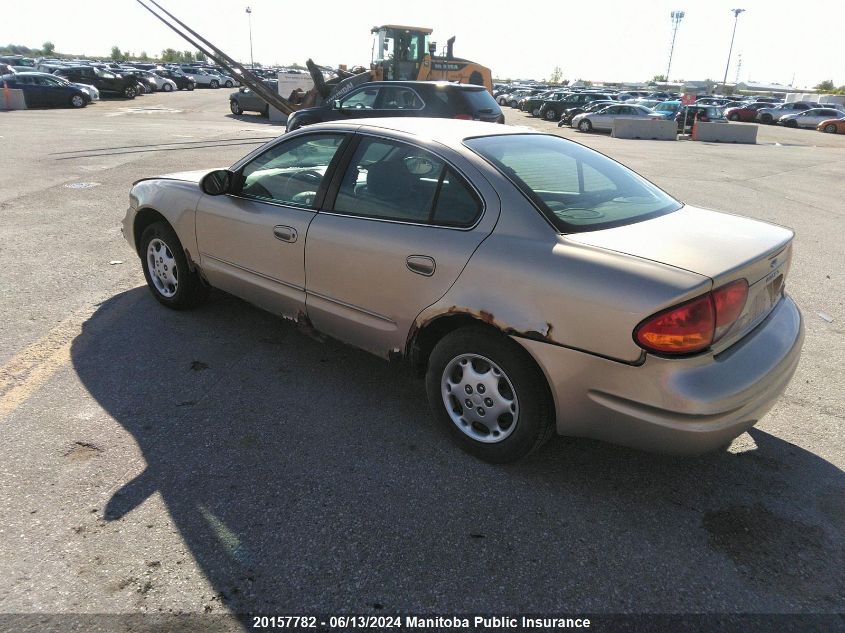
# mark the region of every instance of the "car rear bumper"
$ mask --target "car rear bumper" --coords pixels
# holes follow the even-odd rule
[[[785,389],[798,365],[804,334],[803,322],[799,310],[790,297],[784,297],[764,321],[740,341],[720,354],[706,354],[689,358],[671,359],[648,355],[640,366],[629,365],[539,341],[516,338],[535,358],[549,381],[556,406],[558,434],[588,437],[657,452],[685,454],[705,452],[723,446],[755,424],[772,406]]]

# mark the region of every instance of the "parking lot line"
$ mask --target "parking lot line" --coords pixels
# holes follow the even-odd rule
[[[75,339],[81,334],[86,323],[100,307],[99,303],[87,305],[59,323],[40,339],[21,351],[0,368],[0,421],[4,420],[34,394],[60,369],[70,360],[70,352]],[[98,329],[108,325],[127,311],[138,301],[136,299],[111,309],[97,324]]]

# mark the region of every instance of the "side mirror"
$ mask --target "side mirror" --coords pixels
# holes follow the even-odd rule
[[[342,105],[340,100],[335,100],[333,103],[333,109],[337,110],[341,110],[342,109]]]
[[[203,192],[208,195],[213,196],[221,195],[229,192],[232,186],[233,180],[233,173],[227,169],[221,169],[210,172],[203,177],[200,182],[200,187]]]

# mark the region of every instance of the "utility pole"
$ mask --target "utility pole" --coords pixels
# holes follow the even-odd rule
[[[247,13],[249,22],[249,30],[250,52],[250,60],[252,69],[254,70],[255,66],[254,62],[253,53],[252,30],[251,25],[251,16],[252,12],[251,7],[247,6],[245,12]]]
[[[738,85],[740,80],[740,73],[742,65],[742,54],[740,53],[739,52],[738,57],[736,73],[735,85]]]
[[[685,15],[685,11],[672,11],[670,15],[672,22],[672,27],[673,31],[672,40],[670,48],[669,59],[667,68],[666,79],[667,87],[670,79],[670,72],[676,36],[681,21]]]
[[[731,11],[734,13],[735,19],[729,50],[728,58],[727,62],[724,76],[723,81],[723,86],[722,90],[724,91],[726,86],[727,77],[734,41],[738,20],[738,15],[745,11],[745,9],[732,9]]]

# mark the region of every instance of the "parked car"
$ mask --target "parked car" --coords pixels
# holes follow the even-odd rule
[[[547,101],[542,104],[540,109],[539,116],[549,121],[559,121],[560,117],[564,111],[570,108],[582,106],[590,103],[594,101],[614,101],[614,97],[606,93],[593,93],[584,92],[580,93],[570,93],[565,99],[554,101]]]
[[[16,72],[36,72],[36,63],[34,59],[22,56],[23,55],[4,55],[0,57],[0,63],[8,65]]]
[[[239,90],[230,94],[230,109],[233,114],[240,115],[247,111],[259,112],[265,116],[269,116],[269,108],[268,104],[248,87],[241,87]],[[261,81],[275,93],[278,87],[278,81],[265,79]]]
[[[756,102],[754,103],[747,103],[734,107],[728,107],[723,110],[724,116],[730,121],[752,122],[756,119],[758,112],[761,108],[768,108],[772,106],[768,103],[764,102]]]
[[[571,127],[572,119],[577,115],[586,112],[594,112],[602,109],[607,106],[616,104],[618,102],[605,100],[600,100],[583,104],[576,107],[570,108],[564,111],[558,123],[558,128],[569,124]]]
[[[756,120],[763,123],[768,124],[776,123],[781,117],[788,114],[792,114],[808,110],[820,105],[816,102],[791,102],[772,107],[758,109]]]
[[[845,133],[845,117],[841,118],[828,119],[819,123],[816,128],[819,131],[836,134],[837,133]]]
[[[681,105],[681,101],[672,100],[668,100],[656,104],[652,109],[652,111],[649,116],[660,119],[667,120],[673,120],[680,109]]]
[[[118,95],[133,100],[138,93],[137,83],[134,77],[124,77],[107,70],[89,66],[70,66],[57,70],[54,74],[65,78],[74,83],[83,83],[95,86],[103,96],[108,95]]]
[[[706,122],[722,122],[727,123],[727,120],[724,116],[722,109],[716,106],[695,104],[693,105],[683,106],[678,112],[675,117],[678,127],[679,132],[685,133],[691,130],[695,121]]]
[[[184,89],[189,91],[194,90],[196,85],[195,81],[180,71],[169,69],[158,69],[153,72],[158,75],[166,79],[173,81],[178,91]]]
[[[626,104],[614,105],[608,106],[595,112],[579,114],[572,118],[571,126],[582,132],[589,132],[593,130],[611,130],[613,127],[613,121],[617,118],[626,118],[637,117],[646,118],[651,114],[652,110],[642,106],[634,105],[630,105]]]
[[[179,67],[181,71],[194,81],[196,86],[204,86],[215,89],[219,88],[221,84],[218,76],[211,74],[200,68],[199,68],[184,65]]]
[[[155,89],[168,92],[177,90],[177,84],[172,80],[162,76],[155,72],[148,70],[138,70],[137,72],[142,77],[146,78],[155,85]]]
[[[563,99],[570,93],[566,91],[551,91],[523,98],[520,104],[520,109],[536,117],[540,115],[540,108],[545,101],[558,101]]]
[[[368,82],[351,91],[341,99],[325,103],[320,106],[298,110],[288,117],[286,127],[287,131],[295,130],[302,126],[320,122],[359,118],[390,117],[426,117],[468,119],[504,124],[504,113],[489,93],[481,86],[443,82],[413,81],[391,81],[387,82]]]
[[[217,77],[219,81],[219,85],[224,86],[230,88],[237,86],[241,82],[239,82],[231,76],[215,70],[207,70],[208,73]]]
[[[782,116],[777,123],[786,127],[795,127],[815,129],[820,122],[830,119],[845,116],[845,112],[832,108],[812,108],[812,109],[797,113]]]
[[[158,80],[153,78],[153,74],[146,71],[130,68],[122,68],[117,72],[125,77],[134,77],[137,83],[138,83],[145,94],[149,94],[158,91]]]
[[[95,86],[86,84],[70,82],[69,80],[64,77],[49,73],[45,73],[58,80],[78,88],[84,92],[89,96],[91,102],[100,100],[100,96],[99,92]]]
[[[760,221],[685,205],[610,158],[558,136],[481,123],[394,118],[318,125],[281,136],[225,169],[186,172],[136,181],[122,228],[130,247],[137,253],[151,295],[166,308],[187,309],[207,300],[210,285],[391,361],[408,360],[424,371],[428,400],[439,425],[467,452],[494,463],[519,459],[540,447],[555,431],[673,453],[700,452],[722,447],[758,422],[785,389],[798,364],[804,333],[801,313],[784,290],[792,255],[793,231]]]
[[[64,107],[83,108],[92,100],[86,92],[66,81],[62,81],[50,74],[34,72],[18,72],[14,74],[7,74],[0,77],[0,86],[5,85],[12,89],[18,89],[22,91],[27,108],[46,107]]]

